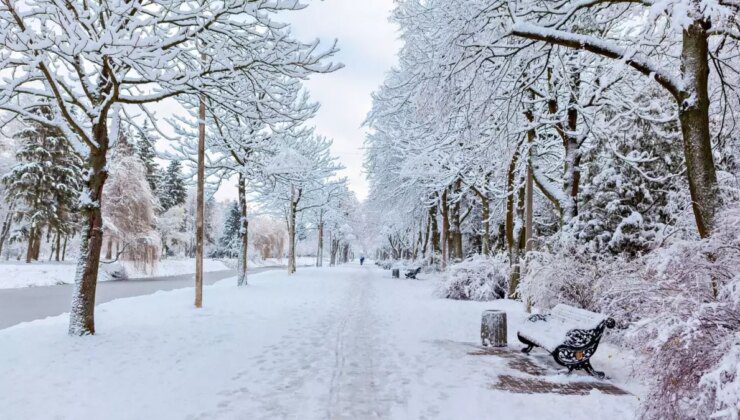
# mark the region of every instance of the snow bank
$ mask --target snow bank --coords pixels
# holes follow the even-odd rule
[[[548,394],[516,394],[493,389],[499,375],[518,375],[503,357],[478,355],[480,313],[486,309],[504,309],[508,312],[510,344],[517,355],[516,328],[526,316],[520,303],[504,300],[487,303],[445,300],[433,297],[436,284],[427,281],[405,282],[384,278],[380,269],[351,265],[335,268],[304,268],[291,277],[275,270],[250,277],[250,287],[236,288],[233,278],[204,289],[204,309],[193,309],[191,288],[104,303],[96,312],[97,336],[79,338],[66,336],[67,316],[61,316],[19,325],[0,331],[3,355],[0,359],[0,408],[9,418],[108,418],[247,418],[256,419],[287,418],[317,419],[330,418],[489,418],[496,412],[504,418],[633,419],[638,398],[631,396],[612,396],[595,391],[583,396]],[[621,357],[605,350],[594,359],[598,367],[615,374]],[[591,380],[580,374],[569,376],[554,374],[542,378],[555,382]]]
[[[35,286],[49,286],[74,282],[76,266],[75,262],[58,263],[40,262],[30,264],[5,262],[0,264],[0,289],[17,288]],[[138,270],[131,264],[123,264],[129,278],[146,278],[172,276],[194,273],[195,264],[194,259],[167,259],[159,262],[152,272],[142,272]],[[226,270],[230,269],[220,261],[207,259],[204,262],[204,271],[209,272]],[[107,273],[120,267],[120,265],[111,265],[101,264],[101,274],[98,278],[102,281],[110,280]]]

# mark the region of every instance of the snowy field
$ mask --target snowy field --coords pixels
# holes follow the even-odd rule
[[[0,266],[0,289],[17,288],[35,286],[48,286],[52,285],[74,283],[76,262],[61,263],[51,262],[36,262],[29,264],[22,262],[2,262]],[[132,265],[125,265],[129,278],[148,278],[174,276],[195,273],[195,259],[168,259],[158,262],[153,271],[149,272],[138,270]],[[204,271],[209,272],[227,270],[229,269],[222,261],[207,259],[204,262]],[[101,263],[101,281],[106,281],[110,279],[106,273],[110,266]]]
[[[0,330],[0,417],[19,419],[63,418],[67,419],[124,418],[181,419],[185,418],[406,419],[429,418],[451,419],[480,418],[530,419],[633,419],[638,400],[634,395],[608,395],[594,390],[586,395],[522,394],[493,389],[502,375],[523,375],[500,357],[478,355],[480,314],[483,309],[502,308],[508,312],[510,348],[518,355],[515,331],[525,316],[520,304],[508,301],[489,303],[444,300],[433,297],[434,281],[391,280],[389,271],[351,265],[340,268],[303,268],[293,278],[277,271],[252,276],[250,287],[238,289],[230,279],[204,289],[204,309],[192,308],[192,288],[115,301],[99,306],[96,313],[97,335],[83,338],[67,336],[67,316],[54,317]],[[631,390],[624,380],[626,361],[608,345],[598,351],[593,364],[615,378],[616,385]],[[592,380],[581,374],[566,376],[554,372],[545,378],[556,383]]]

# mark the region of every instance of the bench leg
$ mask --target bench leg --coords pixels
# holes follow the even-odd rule
[[[521,350],[523,353],[528,354],[529,354],[534,347],[534,345],[533,344],[529,344],[529,345]]]
[[[605,373],[600,371],[596,371],[590,363],[591,362],[586,362],[583,367],[584,370],[590,375],[598,379],[605,379],[606,377]]]

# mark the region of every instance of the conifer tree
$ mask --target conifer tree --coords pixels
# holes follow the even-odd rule
[[[38,258],[43,229],[46,228],[48,235],[54,237],[54,245],[58,251],[62,236],[71,234],[74,230],[74,211],[80,194],[82,182],[82,160],[60,130],[29,120],[26,127],[14,135],[20,146],[16,154],[17,164],[1,179],[7,190],[7,201],[15,204],[15,220],[21,225],[15,236],[28,239],[27,262]],[[35,111],[41,114],[50,112],[45,108],[40,108]]]
[[[146,174],[147,180],[152,191],[155,192],[161,181],[161,173],[159,165],[155,162],[156,152],[154,145],[156,144],[157,138],[150,127],[148,120],[145,120],[143,126],[137,129],[135,134],[136,144],[136,152],[144,166],[146,170]]]
[[[239,206],[237,201],[232,201],[229,207],[228,214],[224,223],[224,228],[221,236],[218,241],[219,255],[233,257],[238,253],[240,226],[241,228],[241,215]]]
[[[175,160],[170,162],[165,172],[159,189],[160,193],[160,202],[163,209],[165,211],[175,206],[185,204],[187,193],[183,177],[181,171],[181,163]]]

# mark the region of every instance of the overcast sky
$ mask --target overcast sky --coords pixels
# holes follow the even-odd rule
[[[337,38],[340,51],[335,60],[344,64],[345,68],[333,74],[315,76],[306,83],[313,99],[321,103],[321,110],[312,122],[319,133],[335,140],[333,150],[346,168],[343,175],[349,178],[351,188],[361,200],[367,196],[367,184],[362,170],[364,130],[361,126],[371,106],[371,93],[379,87],[386,73],[396,62],[396,53],[400,47],[397,28],[387,20],[393,7],[393,0],[310,0],[306,9],[290,13],[294,33],[300,40],[309,41],[319,38],[328,46]]]

